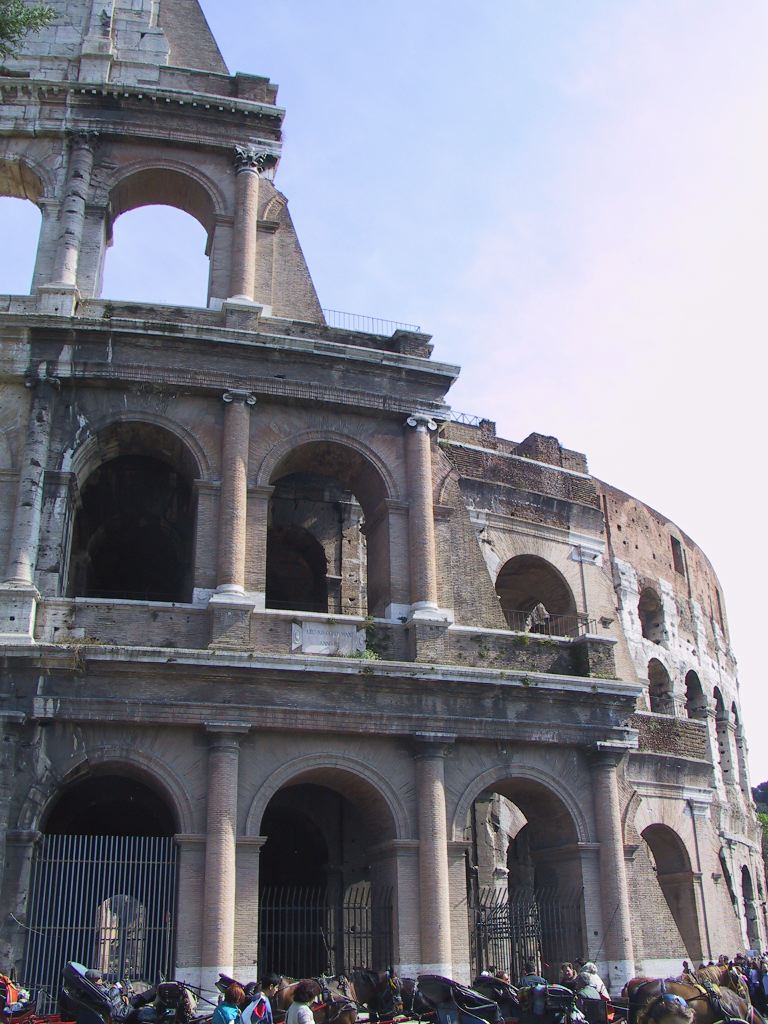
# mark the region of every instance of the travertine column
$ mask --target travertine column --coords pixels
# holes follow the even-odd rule
[[[240,727],[232,723],[208,723],[205,728],[209,734],[206,844],[205,857],[205,883],[203,897],[203,916],[201,985],[208,998],[216,991],[214,985],[220,971],[232,975],[234,960],[238,770],[240,734],[247,732],[247,727]]]
[[[435,535],[433,505],[430,432],[436,430],[437,425],[428,415],[414,414],[407,419],[406,449],[409,510],[409,547],[411,605],[413,612],[438,609]]]
[[[94,159],[94,148],[97,132],[80,132],[73,136],[66,189],[60,212],[60,230],[52,277],[52,284],[76,287],[79,257],[83,234],[86,204],[90,190]]]
[[[237,146],[235,155],[236,190],[230,296],[237,300],[253,301],[255,297],[256,255],[258,224],[259,177],[267,158],[267,153],[250,146]]]
[[[250,410],[257,400],[249,392],[232,390],[225,393],[223,399],[226,404],[222,448],[221,490],[219,520],[217,591],[221,593],[244,593],[246,537],[247,495],[247,480],[250,426]]]
[[[452,737],[419,736],[414,754],[415,759],[419,846],[419,895],[421,972],[452,977],[449,891],[449,879],[444,764],[446,746],[454,741]]]
[[[617,766],[627,749],[619,744],[599,743],[592,757],[592,783],[597,835],[600,845],[600,873],[604,942],[604,959],[608,964],[610,992],[618,992],[635,973],[631,923],[617,773]]]
[[[58,379],[43,375],[29,383],[34,390],[30,406],[25,448],[21,467],[8,560],[6,582],[18,586],[32,586],[37,557],[42,506],[45,469],[48,457],[55,390],[59,387]]]

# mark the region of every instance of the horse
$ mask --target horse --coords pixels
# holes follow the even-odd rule
[[[372,1021],[381,1020],[390,1020],[403,1011],[403,1002],[400,979],[388,971],[378,972],[370,970],[355,969],[348,975],[338,975],[331,978],[322,977],[318,980],[329,988],[367,1008]]]
[[[706,967],[701,967],[692,973],[696,982],[704,986],[708,983],[731,989],[748,1004],[751,1004],[749,988],[741,972],[735,968],[728,965],[713,965]]]
[[[716,986],[707,980],[701,984],[674,978],[668,979],[641,977],[632,978],[625,986],[622,993],[628,1000],[628,1024],[637,1024],[639,1012],[653,1002],[662,1001],[665,995],[679,996],[695,1013],[696,1024],[714,1024],[726,1020],[745,1020],[751,1024],[765,1024],[761,1015],[746,1001],[729,988]]]
[[[323,985],[319,979],[305,979],[304,984],[311,985],[315,993],[313,1002],[308,1004],[316,1024],[355,1024],[358,1012],[357,1003],[338,989],[334,992],[329,985]],[[300,982],[292,982],[285,984],[281,983],[275,997],[275,1008],[278,1012],[287,1010],[294,1000],[294,994]],[[336,983],[341,976],[333,978],[322,979],[327,982]]]

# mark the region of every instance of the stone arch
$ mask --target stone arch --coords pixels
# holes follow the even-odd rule
[[[642,637],[660,645],[665,636],[665,629],[663,605],[660,594],[653,587],[645,587],[640,593],[638,601],[638,613],[641,627]]]
[[[648,665],[648,689],[650,709],[652,713],[673,715],[675,710],[673,692],[673,685],[670,675],[662,661],[657,658],[651,658]]]
[[[746,931],[749,948],[757,948],[760,943],[759,914],[750,868],[745,863],[741,871],[741,893],[745,919]]]
[[[695,670],[689,670],[686,674],[685,678],[686,698],[686,711],[689,719],[698,720],[705,720],[707,716],[708,703],[699,677]]]
[[[394,839],[409,838],[411,833],[408,814],[400,796],[387,778],[371,765],[351,756],[335,754],[331,756],[324,754],[309,754],[287,762],[274,771],[262,785],[252,799],[245,821],[245,836],[259,835],[258,830],[265,811],[271,799],[284,787],[299,783],[308,782],[334,789],[353,800],[367,800],[369,804],[368,815],[385,810]]]
[[[700,960],[703,952],[696,903],[693,872],[689,853],[681,836],[671,826],[658,822],[647,825],[640,834],[651,856],[651,863],[655,868],[656,879],[687,952],[695,960]]]
[[[450,821],[449,835],[454,841],[462,838],[467,818],[473,803],[481,794],[493,788],[505,796],[509,795],[499,787],[507,782],[514,783],[508,792],[513,792],[515,782],[521,785],[532,784],[539,794],[559,804],[571,823],[574,831],[573,842],[588,843],[594,841],[589,823],[579,801],[579,795],[566,780],[538,767],[525,765],[512,765],[500,763],[479,774],[467,785],[457,800],[455,809]],[[525,814],[525,806],[520,808]],[[515,803],[514,797],[508,797]]]
[[[28,200],[39,206],[42,199],[46,198],[54,193],[55,187],[49,172],[43,165],[25,158],[0,156],[0,196]]]
[[[143,206],[154,205],[167,205],[180,210],[197,220],[207,233],[210,247],[217,217],[227,212],[227,204],[219,188],[208,176],[204,175],[194,166],[185,162],[169,160],[144,160],[120,169],[119,174],[109,186],[109,209],[107,229],[108,239],[111,243],[112,227],[120,215]]]
[[[74,445],[63,453],[60,469],[73,472],[80,487],[90,474],[109,457],[119,450],[119,442],[115,436],[118,431],[130,425],[156,427],[159,436],[163,432],[172,436],[178,446],[180,462],[191,475],[192,479],[206,481],[212,478],[211,464],[206,451],[192,432],[171,418],[137,409],[124,411],[89,423],[87,437],[81,443],[76,437]]]
[[[719,762],[723,780],[727,784],[736,782],[734,761],[730,735],[732,722],[730,712],[726,704],[720,688],[716,686],[713,690],[713,697],[715,708],[715,722]]]
[[[570,586],[562,572],[546,559],[538,555],[528,554],[518,554],[509,559],[500,569],[496,578],[495,587],[502,611],[510,629],[558,634],[569,634],[575,632],[577,625],[576,602]]]
[[[388,500],[396,494],[393,476],[380,457],[362,442],[334,431],[306,432],[275,445],[262,461],[257,478],[259,483],[273,488],[269,503],[266,562],[268,581],[272,582],[266,593],[267,607],[306,608],[306,595],[302,593],[299,551],[293,561],[277,551],[278,531],[298,527],[307,529],[323,544],[327,555],[326,606],[313,606],[312,610],[342,614],[384,615],[392,604],[393,580]],[[280,582],[275,570],[280,561],[286,570],[286,578]],[[291,565],[298,571],[291,577]]]
[[[71,459],[71,467],[79,483],[80,503],[72,519],[66,592],[71,596],[183,602],[191,599],[196,518],[194,481],[200,478],[200,466],[194,451],[184,443],[178,432],[142,419],[127,417],[110,420],[103,428],[94,432]]]
[[[44,819],[63,788],[82,779],[95,769],[99,774],[126,772],[155,789],[174,811],[179,833],[191,834],[197,831],[194,804],[181,777],[165,762],[149,752],[125,745],[119,746],[104,745],[73,755],[64,766],[60,775],[50,774],[43,785],[32,790],[20,809],[17,827],[22,830],[40,831]]]
[[[348,450],[366,463],[380,479],[383,499],[399,499],[400,495],[395,479],[383,458],[370,447],[351,435],[332,430],[313,430],[299,433],[277,443],[267,452],[257,470],[255,482],[257,486],[269,486],[279,473],[284,475],[292,471],[288,466],[297,455],[310,446],[328,445]]]
[[[275,221],[279,219],[287,205],[285,199],[278,195],[271,197],[264,210],[263,215],[263,219],[267,221]]]

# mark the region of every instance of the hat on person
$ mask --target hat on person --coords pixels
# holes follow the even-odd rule
[[[85,979],[94,984],[102,980],[102,976],[99,971],[92,969],[88,969],[84,975]]]

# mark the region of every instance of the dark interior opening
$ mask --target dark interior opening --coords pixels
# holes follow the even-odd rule
[[[299,526],[270,526],[267,539],[266,593],[266,607],[302,611],[328,613],[327,559],[322,544],[306,529]]]
[[[43,830],[45,834],[135,836],[173,836],[177,831],[175,817],[164,800],[148,786],[134,778],[112,775],[95,775],[66,787],[51,810]]]
[[[104,463],[89,476],[81,492],[82,505],[75,519],[69,585],[70,596],[163,601],[190,601],[194,525],[192,488],[188,480],[162,460],[141,454],[124,454]]]

